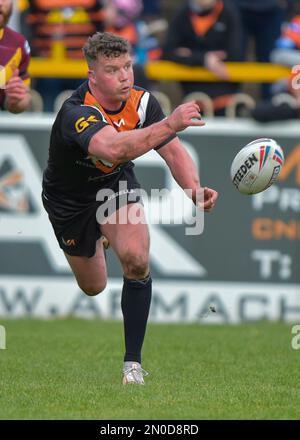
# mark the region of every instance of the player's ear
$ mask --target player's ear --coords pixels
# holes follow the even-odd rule
[[[94,70],[90,69],[88,71],[88,77],[90,82],[94,85],[96,85],[96,78]]]

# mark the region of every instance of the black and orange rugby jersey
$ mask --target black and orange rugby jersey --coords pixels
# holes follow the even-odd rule
[[[30,78],[27,70],[30,59],[30,50],[28,42],[25,39],[20,33],[16,32],[8,27],[0,29],[0,64],[1,68],[0,75],[0,109],[4,108],[5,93],[4,86],[11,77],[15,69],[19,68],[19,75],[25,84],[29,86],[30,84]]]
[[[118,111],[108,111],[99,104],[89,90],[87,80],[76,90],[70,98],[66,100],[58,114],[52,129],[50,143],[48,164],[44,174],[44,190],[53,194],[66,194],[71,198],[79,198],[86,197],[91,200],[95,200],[95,194],[101,187],[109,187],[111,183],[115,181],[124,168],[134,166],[131,161],[124,163],[111,163],[89,154],[88,149],[89,143],[93,135],[107,125],[111,125],[118,131],[126,131],[146,127],[165,118],[165,116],[156,98],[149,92],[141,88],[134,86],[131,90],[129,99],[123,103]],[[160,148],[176,136],[174,135],[155,148]]]

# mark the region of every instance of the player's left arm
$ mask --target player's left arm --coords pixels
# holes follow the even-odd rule
[[[19,66],[16,66],[11,77],[7,83],[5,89],[5,106],[7,110],[13,113],[19,113],[24,111],[28,109],[30,105],[31,101],[30,84],[30,78],[28,72],[28,67],[30,60],[30,48],[28,43],[24,38],[21,42],[22,58]]]
[[[218,192],[213,189],[205,187],[201,187],[199,175],[194,162],[189,154],[180,141],[178,137],[176,137],[157,151],[167,164],[175,180],[183,190],[187,190],[186,193],[200,209],[204,209],[206,211],[211,211],[215,204],[218,197]]]

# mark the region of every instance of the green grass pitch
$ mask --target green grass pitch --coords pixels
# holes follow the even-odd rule
[[[123,348],[123,332],[122,323],[97,320],[66,319],[49,321],[27,319],[13,320],[0,320],[0,324],[6,327],[6,350],[0,350],[0,419],[96,419],[100,420],[163,419],[175,420],[186,419],[300,419],[300,397],[299,378],[300,350],[293,350],[291,346],[291,325],[276,323],[263,323],[226,326],[222,325],[209,325],[149,324],[143,352],[143,367],[150,372],[145,386],[121,386],[121,375]]]

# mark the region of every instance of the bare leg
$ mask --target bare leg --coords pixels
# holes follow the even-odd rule
[[[143,206],[139,204],[131,204],[119,209],[116,219],[118,224],[106,224],[101,226],[101,231],[109,241],[110,245],[114,250],[118,256],[122,265],[124,274],[125,277],[131,279],[144,279],[149,273],[149,247],[150,243],[148,227],[145,220]],[[137,224],[133,224],[129,221],[125,224],[118,223],[119,218],[123,219],[127,217],[127,212],[131,209],[139,209],[139,217],[144,220]]]
[[[96,295],[105,289],[106,284],[107,280],[107,273],[106,264],[102,241],[103,240],[99,239],[96,244],[96,251],[94,256],[89,258],[80,256],[71,256],[65,253],[65,255],[72,270],[76,278],[77,282],[79,286],[86,294],[91,296]]]

